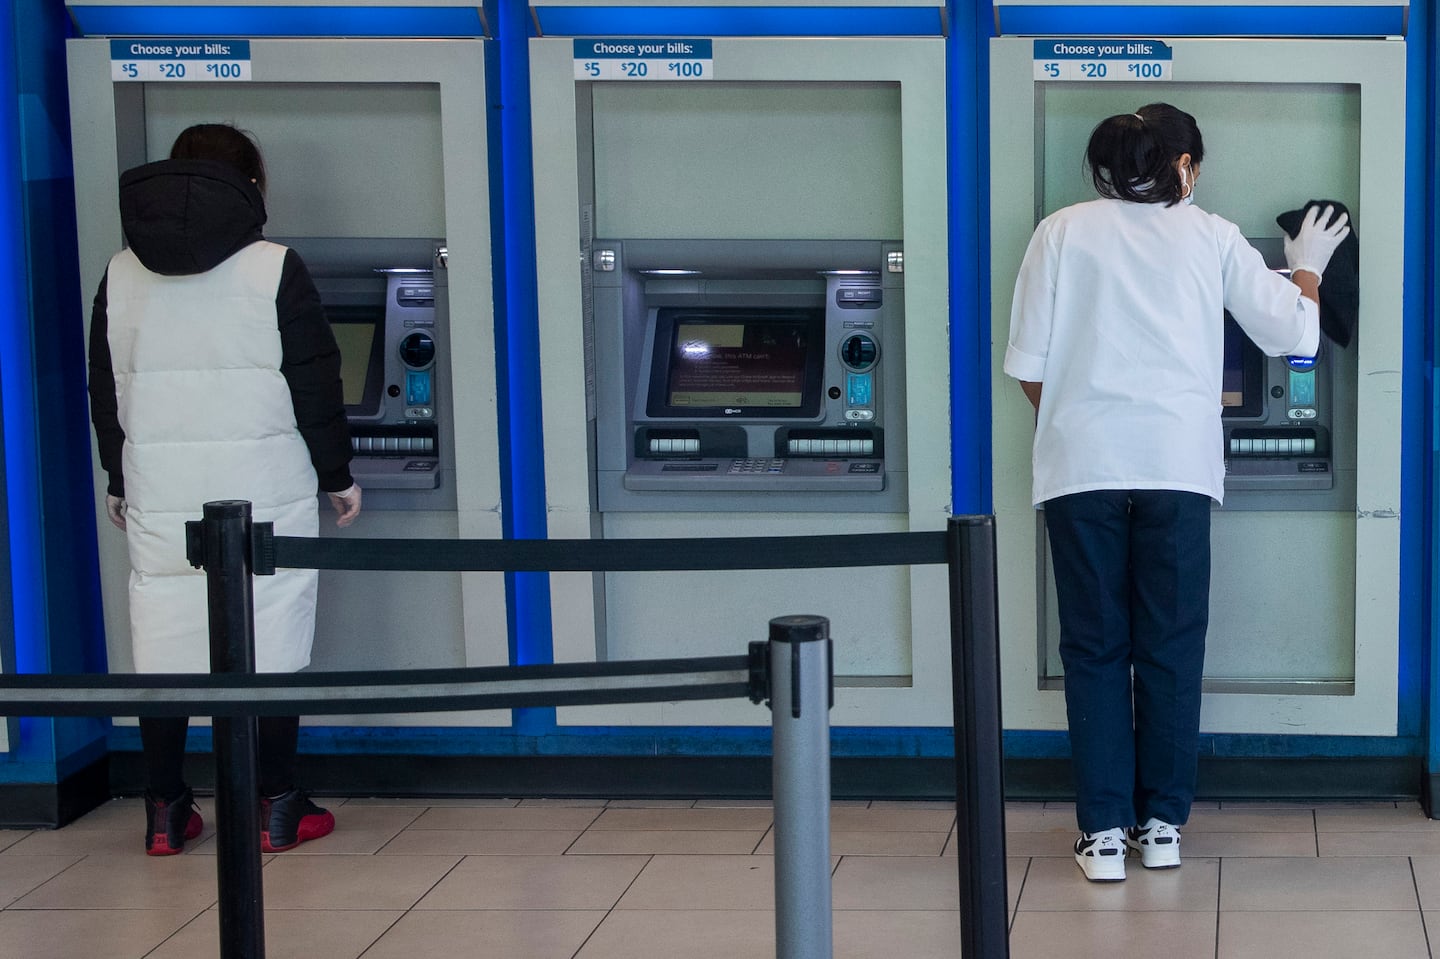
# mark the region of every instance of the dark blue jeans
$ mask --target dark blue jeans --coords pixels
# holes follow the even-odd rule
[[[1208,613],[1210,566],[1210,499],[1202,494],[1165,490],[1099,490],[1059,497],[1044,504],[1055,578],[1061,631],[1060,645],[1076,786],[1078,826],[1087,833],[1142,823],[1153,817],[1178,825],[1187,821],[1195,789],[1202,673]]]

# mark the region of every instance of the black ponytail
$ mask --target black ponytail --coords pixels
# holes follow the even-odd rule
[[[1203,160],[1203,143],[1199,129],[1191,115],[1169,104],[1155,103],[1141,107],[1136,113],[1115,115],[1099,123],[1092,132],[1086,151],[1086,160],[1095,189],[1103,197],[1134,202],[1176,204],[1193,189],[1193,179],[1188,185],[1182,182],[1174,164],[1181,155],[1190,153],[1192,174]]]

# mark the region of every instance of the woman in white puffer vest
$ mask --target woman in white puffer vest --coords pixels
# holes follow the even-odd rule
[[[201,124],[181,132],[168,159],[126,171],[120,179],[120,205],[127,248],[112,258],[95,300],[89,348],[91,409],[102,466],[108,474],[107,515],[126,534],[132,568],[128,595],[135,666],[141,672],[209,672],[209,650],[205,579],[185,561],[184,526],[209,500],[250,500],[255,522],[272,522],[280,535],[315,536],[318,532],[317,489],[328,494],[344,527],[356,519],[362,497],[348,470],[351,448],[343,402],[338,349],[307,270],[296,252],[263,239],[265,171],[260,152],[248,135],[226,124]],[[266,717],[259,720],[262,849],[276,852],[331,832],[335,820],[294,785],[299,717]],[[139,720],[146,767],[147,854],[179,853],[204,827],[182,774],[187,719],[153,718]],[[318,572],[286,569],[254,583],[257,670],[293,673],[310,663]]]

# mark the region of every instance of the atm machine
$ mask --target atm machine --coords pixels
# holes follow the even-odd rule
[[[549,535],[558,539],[691,538],[941,530],[950,504],[946,225],[945,46],[938,33],[930,37],[881,39],[692,37],[654,41],[662,49],[691,51],[684,63],[599,60],[637,42],[550,34],[530,40],[544,444]],[[765,632],[770,618],[791,613],[825,614],[836,642],[836,724],[946,726],[950,710],[946,588],[943,568],[887,568],[551,575],[556,662],[737,654]],[[745,726],[767,722],[743,701],[561,708],[559,726]],[[674,79],[627,80],[654,69]],[[553,10],[535,6],[543,33]]]
[[[1399,625],[1403,283],[1405,44],[1398,36],[1368,36],[1340,39],[1216,39],[1128,36],[1116,37],[1000,36],[991,45],[991,114],[994,478],[1007,729],[1065,728],[1058,626],[1041,514],[1029,504],[1033,412],[1014,382],[1001,371],[1016,273],[1029,236],[1040,219],[1067,204],[1094,197],[1081,164],[1090,131],[1102,118],[1157,101],[1171,102],[1195,116],[1207,146],[1196,204],[1235,222],[1275,269],[1285,268],[1278,216],[1316,198],[1341,200],[1350,210],[1360,243],[1359,331],[1346,347],[1326,337],[1315,360],[1264,357],[1227,317],[1222,405],[1227,470],[1225,502],[1212,516],[1213,567],[1202,732],[1394,736],[1397,729]]]
[[[341,349],[345,397],[356,454],[351,469],[364,491],[362,516],[349,530],[336,530],[328,502],[321,500],[321,536],[379,538],[498,538],[501,534],[485,119],[485,44],[480,37],[426,40],[360,39],[250,39],[187,44],[172,37],[111,39],[108,4],[90,4],[75,15],[83,36],[67,43],[83,289],[92,292],[109,257],[122,243],[115,193],[120,171],[165,156],[177,132],[195,122],[224,120],[256,134],[269,169],[267,237],[295,248],[308,263]],[[505,593],[501,574],[322,571],[313,669],[385,669],[496,665],[508,663]],[[124,539],[101,521],[99,547],[107,639],[112,670],[130,668]],[[509,725],[508,711],[326,718],[326,725]],[[224,46],[229,55],[204,83],[185,80],[206,73],[206,61],[183,58]]]

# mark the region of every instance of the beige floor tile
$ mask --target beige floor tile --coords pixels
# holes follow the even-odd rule
[[[412,823],[409,828],[453,830],[494,830],[501,829],[532,830],[582,830],[591,825],[603,812],[602,808],[558,806],[521,806],[517,807],[437,807],[429,809]]]
[[[775,920],[773,912],[630,910],[610,913],[576,955],[575,959],[730,959],[775,959]]]
[[[1182,868],[1146,871],[1133,856],[1127,863],[1127,878],[1124,882],[1090,883],[1072,859],[1034,859],[1030,865],[1018,907],[1019,912],[1040,911],[1074,912],[1079,911],[1178,912],[1201,911],[1213,914],[1217,907],[1220,867],[1217,859],[1186,858]]]
[[[1005,839],[1007,856],[1028,858],[1033,857],[1061,857],[1069,859],[1073,856],[1074,844],[1078,833],[1072,830],[1064,832],[1057,831],[1041,832],[1007,832]],[[947,845],[946,855],[955,855],[953,833],[951,839]]]
[[[1268,799],[1232,799],[1219,804],[1224,809],[1313,809],[1369,809],[1393,809],[1399,804],[1389,799],[1339,799],[1335,801],[1315,802],[1273,802]]]
[[[953,859],[910,857],[846,857],[841,860],[832,880],[832,900],[835,910],[959,910],[959,881],[957,864]]]
[[[519,800],[518,805],[526,807],[536,806],[553,808],[560,807],[583,808],[603,808],[608,804],[608,800],[601,798],[569,797],[558,797],[552,798],[538,797]]]
[[[594,822],[590,830],[655,830],[758,831],[768,829],[773,819],[772,810],[765,808],[707,808],[703,809],[663,807],[635,808],[611,808],[606,809]]]
[[[773,809],[773,801],[767,797],[756,797],[754,798],[726,799],[699,799],[694,802],[694,808],[700,809],[705,808],[754,808]]]
[[[959,913],[955,911],[904,911],[884,912],[868,911],[838,911],[833,914],[833,959],[873,959],[884,956],[902,956],[906,959],[956,959],[960,954],[960,936]]]
[[[1240,832],[1235,833],[1194,831],[1186,830],[1182,836],[1182,853],[1186,856],[1262,858],[1273,857],[1291,858],[1300,857],[1314,858],[1317,854],[1317,840],[1313,831],[1292,833]]]
[[[947,812],[953,816],[956,811],[956,803],[952,800],[874,800],[869,803],[871,809],[890,809],[936,811]]]
[[[147,909],[40,911],[7,910],[0,913],[0,955],[12,959],[135,959],[148,953],[187,924],[197,914],[187,909]]]
[[[31,835],[34,830],[20,829],[0,829],[0,852],[1,852]]]
[[[1349,808],[1337,809],[1317,808],[1315,815],[1317,828],[1321,833],[1388,832],[1410,831],[1415,833],[1440,835],[1440,821],[1428,819],[1417,804],[1407,804],[1394,808]]]
[[[686,809],[694,807],[695,803],[694,799],[642,799],[617,799],[611,800],[606,803],[607,808],[618,809]]]
[[[135,828],[127,830],[74,830],[67,828],[59,830],[36,830],[4,851],[3,856],[70,856],[79,857],[88,855],[129,856],[145,858],[143,816]],[[207,837],[203,835],[187,843],[187,852],[193,852]],[[207,822],[205,829],[213,836],[212,823]]]
[[[264,918],[264,938],[266,959],[357,959],[404,914],[398,911],[365,911],[281,910],[267,909]],[[218,910],[212,908],[187,925],[153,952],[145,955],[145,959],[217,959],[220,955]]]
[[[1250,809],[1233,810],[1199,810],[1192,812],[1190,819],[1181,829],[1183,836],[1204,832],[1222,832],[1226,833],[1259,832],[1292,833],[1315,832],[1314,814],[1308,809],[1285,810],[1281,809]]]
[[[1111,912],[1021,912],[1016,917],[1010,937],[1011,954],[1014,959],[1113,959],[1120,956],[1162,956],[1166,959],[1215,959],[1216,921],[1214,912],[1142,912],[1127,914],[1122,921]]]
[[[568,850],[568,855],[660,855],[664,854],[733,855],[746,855],[754,852],[765,835],[762,831],[747,832],[732,830],[709,831],[697,830],[592,830],[583,833]]]
[[[830,851],[835,856],[854,855],[928,856],[942,855],[952,841],[953,833],[935,832],[840,830],[831,825]],[[774,855],[775,833],[772,827],[754,852],[761,855]]]
[[[420,900],[415,908],[421,910],[489,909],[494,910],[608,910],[614,906],[650,860],[643,856],[570,856],[548,855],[508,856],[472,856],[465,859]]]
[[[34,856],[0,855],[0,909],[8,905],[59,874],[80,860],[80,856]]]
[[[458,856],[330,856],[288,857],[281,854],[267,864],[262,872],[265,901],[270,908],[338,910],[402,910],[410,908],[460,862]]]
[[[189,855],[150,857],[137,853],[124,856],[95,855],[87,857],[19,899],[12,908],[27,909],[174,909],[197,914],[216,901],[216,863],[214,858]]]
[[[1005,813],[1005,826],[1007,833],[1022,832],[1061,832],[1073,835],[1079,830],[1073,809],[1053,809],[1037,804],[1024,804],[1013,808],[1007,807]]]
[[[773,910],[775,906],[774,861],[770,856],[657,856],[652,858],[617,904],[616,909],[697,910]]]
[[[1303,957],[1307,959],[1354,959],[1359,956],[1392,959],[1420,959],[1429,955],[1425,930],[1419,913],[1347,911],[1343,913],[1289,912],[1246,913],[1236,912],[1221,913],[1219,920],[1217,959],[1277,959],[1281,957]]]
[[[347,800],[346,805],[357,806],[459,807],[494,807],[509,808],[522,804],[521,800],[510,798],[476,797],[355,797]],[[596,800],[596,804],[603,805],[605,800]],[[525,800],[527,804],[538,800]]]
[[[1318,839],[1319,855],[1323,857],[1386,856],[1440,856],[1440,832],[1419,832],[1410,830],[1402,832],[1321,833]]]
[[[1225,859],[1222,866],[1220,912],[1241,911],[1249,912],[1354,910],[1358,911],[1415,910],[1419,908],[1409,860],[1401,857],[1387,858],[1306,859]]]
[[[482,911],[429,912],[408,912],[364,954],[364,959],[417,959],[421,957],[504,957],[508,959],[571,959],[605,915],[603,911]]]
[[[945,809],[918,809],[892,806],[878,807],[873,806],[868,808],[843,808],[831,810],[831,831],[879,832],[885,831],[906,832],[929,832],[948,833],[955,821],[955,812]]]
[[[1417,856],[1410,859],[1421,908],[1426,911],[1440,913],[1440,856]],[[1440,932],[1440,925],[1429,927]]]
[[[581,834],[581,830],[456,830],[408,829],[397,835],[378,851],[380,855],[563,855]]]

